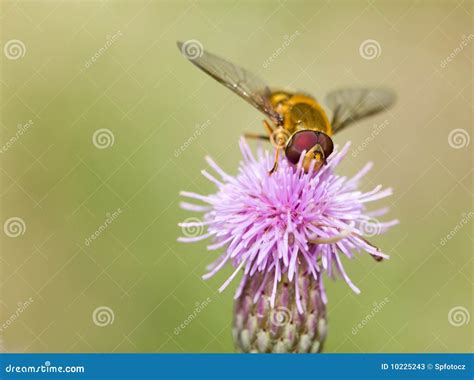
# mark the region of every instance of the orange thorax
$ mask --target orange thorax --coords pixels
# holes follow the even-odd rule
[[[288,132],[293,133],[299,130],[308,129],[321,131],[330,136],[332,135],[332,130],[327,115],[319,103],[313,98],[309,96],[301,94],[293,94],[281,91],[279,91],[272,93],[270,100],[273,107],[279,114],[283,115],[283,126]]]

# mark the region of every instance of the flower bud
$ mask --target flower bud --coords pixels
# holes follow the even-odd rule
[[[326,308],[321,297],[320,285],[311,274],[300,271],[296,278],[299,289],[300,302],[303,309],[302,313],[298,311],[296,299],[296,289],[284,274],[277,286],[274,308],[271,308],[272,282],[267,281],[261,290],[262,274],[255,274],[249,277],[240,295],[235,302],[233,329],[234,342],[238,351],[249,353],[316,353],[322,350],[327,330]]]

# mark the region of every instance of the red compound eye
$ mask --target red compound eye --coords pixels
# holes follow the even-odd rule
[[[303,130],[295,133],[291,138],[287,145],[285,150],[285,154],[288,160],[292,163],[297,164],[303,151],[307,152],[317,144],[320,145],[324,153],[324,157],[326,160],[333,150],[333,143],[331,138],[323,132],[310,130]]]

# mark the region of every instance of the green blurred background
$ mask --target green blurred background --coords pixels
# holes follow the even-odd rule
[[[388,113],[369,119],[335,137],[338,144],[351,140],[354,148],[370,139],[360,153],[348,156],[339,173],[350,176],[370,160],[376,163],[365,183],[366,190],[379,183],[394,187],[390,216],[402,222],[387,234],[371,239],[392,257],[390,261],[376,263],[365,253],[344,262],[347,272],[363,292],[357,297],[343,281],[326,281],[329,297],[329,331],[326,352],[472,352],[472,232],[472,219],[462,225],[463,214],[472,213],[472,144],[466,144],[472,132],[472,5],[471,1],[168,1],[3,1],[1,7],[1,174],[1,278],[1,319],[4,350],[40,352],[232,352],[231,323],[234,284],[222,294],[215,292],[230,272],[230,268],[206,283],[200,277],[217,254],[205,252],[206,242],[185,245],[175,242],[181,231],[177,223],[192,215],[179,209],[179,190],[212,193],[215,188],[200,175],[206,153],[233,174],[241,156],[236,142],[244,131],[260,131],[262,115],[188,63],[175,46],[176,40],[197,39],[205,48],[257,72],[275,86],[308,91],[320,98],[329,90],[346,85],[384,85],[396,89],[399,103]],[[95,131],[106,128],[113,134],[113,145],[99,150],[92,142]],[[114,322],[100,328],[93,320],[93,311],[105,305]],[[212,300],[183,331],[174,331],[194,310],[195,302]],[[85,240],[117,209],[123,211],[88,245]],[[353,330],[386,296],[389,301],[359,332]],[[358,50],[367,39],[379,43],[375,57],[364,57]],[[25,224],[19,236],[4,229],[13,216]],[[201,134],[184,149],[179,148],[206,122]],[[460,133],[464,143],[449,144],[449,133]],[[384,122],[389,125],[374,137],[374,127]],[[20,136],[17,126],[33,122]],[[270,65],[264,63],[280,48],[280,52]],[[442,239],[455,230],[453,238],[442,245]],[[15,52],[11,40],[20,40]]]

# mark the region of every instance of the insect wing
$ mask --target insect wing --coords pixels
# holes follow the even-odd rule
[[[189,57],[184,53],[185,46],[182,42],[177,42],[178,47],[185,57],[192,63],[238,95],[259,110],[265,114],[273,121],[278,124],[282,124],[282,116],[275,111],[270,103],[269,98],[271,93],[269,87],[258,77],[247,70],[233,64],[224,59],[206,51],[202,50],[198,56]]]
[[[393,91],[386,89],[355,88],[345,89],[333,91],[326,96],[325,102],[334,114],[331,122],[334,133],[339,131],[351,124],[364,118],[386,110],[394,104],[396,97]]]

